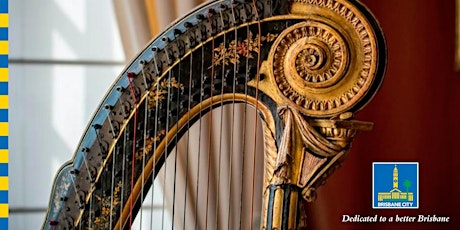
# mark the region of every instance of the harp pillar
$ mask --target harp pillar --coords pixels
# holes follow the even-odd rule
[[[290,6],[290,15],[285,17],[298,17],[304,20],[285,29],[278,37],[272,46],[267,60],[261,64],[260,72],[262,77],[252,83],[276,102],[277,110],[273,124],[265,123],[266,175],[264,198],[264,217],[261,229],[306,229],[304,209],[304,205],[315,200],[317,188],[338,168],[342,165],[350,149],[352,141],[360,131],[372,130],[373,123],[353,120],[354,114],[370,101],[378,89],[382,81],[386,63],[386,49],[383,34],[372,14],[357,1],[335,0],[294,0]]]

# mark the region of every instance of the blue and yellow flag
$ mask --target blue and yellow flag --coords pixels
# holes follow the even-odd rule
[[[8,229],[8,132],[9,134],[8,127],[8,0],[0,0],[0,229]]]

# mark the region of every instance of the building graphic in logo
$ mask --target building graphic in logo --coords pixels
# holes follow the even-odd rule
[[[373,165],[373,208],[390,208],[394,209],[409,208],[418,208],[418,189],[419,185],[418,170],[418,162],[375,162]]]

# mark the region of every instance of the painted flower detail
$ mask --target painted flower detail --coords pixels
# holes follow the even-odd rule
[[[240,57],[248,58],[250,59],[254,58],[254,54],[258,54],[260,51],[260,47],[264,44],[261,42],[273,42],[277,38],[278,34],[273,34],[269,33],[265,36],[261,36],[259,40],[259,35],[254,36],[250,31],[247,38],[243,40],[233,40],[228,44],[227,48],[223,42],[218,47],[214,49],[213,58],[213,63],[215,66],[222,65],[236,64],[240,62]]]
[[[248,47],[245,42],[238,41],[237,46],[237,48],[236,49],[238,54],[244,56],[244,57],[248,56],[249,50],[248,51]]]
[[[122,184],[121,180],[120,182],[119,180],[115,187],[113,193],[113,197],[110,196],[102,197],[98,195],[94,195],[97,200],[97,201],[101,202],[102,207],[101,208],[101,215],[97,217],[95,217],[92,227],[88,229],[94,230],[99,229],[108,229],[110,224],[110,216],[115,214],[114,210],[116,206],[120,205],[120,196]]]
[[[278,36],[278,34],[271,34],[269,32],[265,38],[267,42],[273,42]]]
[[[155,108],[156,107],[158,102],[164,101],[168,92],[168,88],[173,88],[177,89],[183,86],[181,83],[177,82],[177,81],[173,76],[171,79],[167,78],[165,78],[155,84],[152,85],[149,91],[148,99],[148,105],[149,109]]]
[[[68,191],[69,187],[71,184],[72,175],[68,174],[64,174],[61,178],[61,180],[56,188],[54,195],[53,203],[54,205],[52,212],[53,214],[54,215],[59,212],[62,207],[63,203],[61,199],[61,197],[64,197]]]
[[[149,138],[145,137],[145,148],[144,146],[140,148],[138,152],[136,154],[136,160],[141,160],[154,152],[152,152],[154,145],[154,143],[160,140],[166,135],[166,133],[165,129],[163,129],[159,131],[155,137],[151,137]]]

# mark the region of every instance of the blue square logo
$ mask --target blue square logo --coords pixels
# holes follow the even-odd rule
[[[373,185],[372,194],[372,207],[375,209],[419,209],[419,166],[418,162],[374,162],[372,168],[373,176],[372,187]]]

